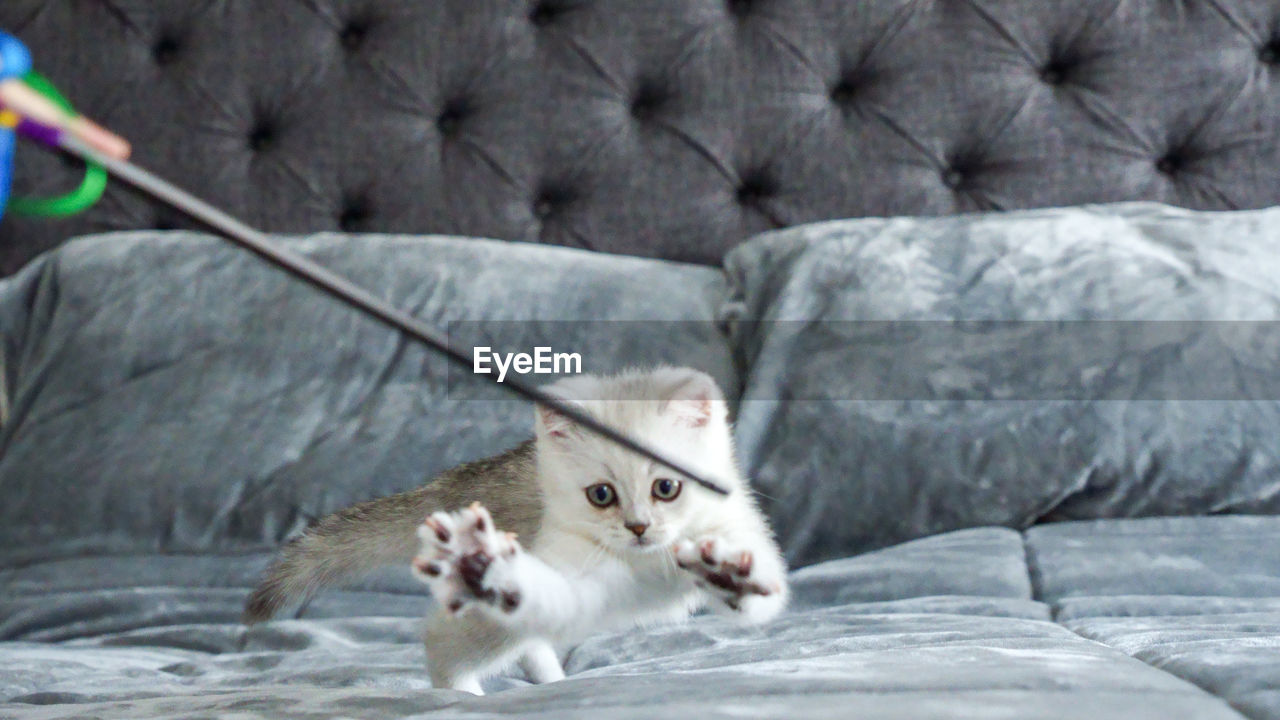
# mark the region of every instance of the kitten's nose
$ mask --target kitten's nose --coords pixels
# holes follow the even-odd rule
[[[628,522],[623,525],[629,530],[635,534],[637,538],[642,537],[646,530],[647,530],[648,524],[635,522]]]

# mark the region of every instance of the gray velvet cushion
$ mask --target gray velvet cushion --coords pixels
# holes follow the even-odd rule
[[[142,591],[153,580],[120,565],[119,601],[135,586],[132,613],[104,591],[71,602],[72,593],[46,593],[33,586],[13,601],[0,596],[0,613],[27,621],[0,624],[0,714],[35,717],[162,718],[254,712],[274,718],[348,717],[623,718],[681,717],[896,718],[944,717],[1089,718],[1240,718],[1222,698],[1050,621],[1047,606],[1034,599],[1020,535],[1007,529],[985,528],[952,533],[794,572],[795,605],[777,621],[761,628],[741,627],[729,619],[707,614],[675,627],[641,628],[592,637],[566,654],[566,681],[530,688],[517,670],[486,681],[490,695],[480,698],[429,687],[416,618],[400,617],[428,607],[423,593],[412,597],[368,596],[361,617],[277,621],[247,628],[234,622],[236,607],[226,593],[207,593],[203,618],[191,611],[201,597],[195,589],[175,588],[169,597]],[[1276,719],[1275,708],[1264,708],[1253,717]]]
[[[1280,96],[1271,88],[1280,63],[1276,3],[1262,0],[950,0],[435,0],[204,2],[3,0],[0,25],[28,42],[40,67],[87,113],[134,139],[139,161],[269,230],[296,233],[338,229],[503,238],[712,263],[741,241],[763,230],[833,218],[950,213],[1126,200],[1158,201],[1198,208],[1256,208],[1280,203]],[[93,231],[185,226],[180,216],[114,184],[105,201],[83,216],[56,223],[8,217],[0,228],[0,273],[71,236]],[[17,155],[20,192],[55,192],[71,185],[79,171],[28,145]]]
[[[357,501],[415,486],[442,469],[500,451],[532,434],[533,408],[506,395],[474,395],[468,369],[451,370],[444,360],[219,240],[193,234],[152,232],[98,236],[72,242],[0,285],[0,331],[3,335],[4,393],[9,405],[0,460],[0,564],[12,566],[43,560],[114,554],[241,552],[269,549],[319,515]],[[723,276],[713,269],[566,249],[447,237],[319,236],[287,241],[290,246],[352,278],[433,325],[484,319],[495,348],[526,352],[539,344],[582,353],[586,371],[659,362],[693,365],[713,373],[732,394],[736,382],[727,343],[710,321],[723,298]],[[67,581],[84,582],[94,571],[64,573]]]
[[[847,221],[778,232],[743,245],[727,260],[735,299],[725,312],[737,322],[735,341],[749,375],[738,425],[746,466],[762,491],[791,561],[802,564],[954,528],[994,524],[1023,528],[1041,520],[1187,514],[1276,512],[1280,507],[1275,478],[1280,469],[1280,380],[1273,372],[1280,302],[1280,209],[1213,215],[1149,204],[943,218]]]
[[[1250,718],[1280,718],[1280,553],[1280,517],[1217,517],[1213,518],[1162,518],[1053,524],[1030,529],[1026,534],[1027,554],[1037,597],[1052,605],[1057,621],[1082,636],[1121,650],[1157,668],[1183,678],[1224,699]]]

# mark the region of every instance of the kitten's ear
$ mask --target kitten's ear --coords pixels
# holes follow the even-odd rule
[[[570,418],[544,405],[538,404],[536,408],[535,426],[538,435],[556,439],[564,439],[578,433],[579,428]],[[584,394],[584,388],[578,387],[587,381],[582,378],[558,381],[543,388],[548,394],[564,403],[580,407],[582,406],[575,398]]]
[[[544,405],[538,404],[536,408],[536,422],[538,434],[557,439],[565,439],[576,432],[576,425],[567,417]]]
[[[664,411],[674,416],[680,425],[695,428],[701,428],[710,425],[713,420],[724,420],[728,414],[723,394],[714,379],[706,373],[688,368],[675,368],[663,374],[669,374]]]

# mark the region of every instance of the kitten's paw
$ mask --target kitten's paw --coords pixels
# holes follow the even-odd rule
[[[417,530],[423,547],[412,563],[413,573],[427,585],[438,602],[451,613],[457,614],[474,603],[498,609],[509,614],[520,605],[521,593],[511,577],[510,562],[522,551],[513,533],[500,532],[496,529],[488,511],[476,501],[468,508],[453,513],[439,512],[431,514]]]
[[[677,565],[695,576],[695,584],[723,602],[732,610],[741,611],[752,598],[770,598],[770,606],[781,600],[785,591],[784,580],[762,568],[762,564],[751,550],[735,548],[717,538],[702,538],[696,541],[684,540],[677,543],[673,549]]]

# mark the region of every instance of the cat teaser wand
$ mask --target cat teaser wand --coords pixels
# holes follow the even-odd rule
[[[167,181],[118,156],[109,155],[111,148],[92,136],[86,138],[67,129],[64,124],[46,125],[29,116],[15,127],[22,135],[106,168],[110,174],[217,231],[228,240],[303,281],[413,339],[425,344],[461,366],[472,369],[470,348],[456,348],[438,331],[343,277],[301,255],[272,242],[268,235],[246,224]],[[585,428],[682,475],[715,493],[729,495],[727,489],[693,468],[602,422],[575,405],[562,400],[519,378],[509,378],[499,383],[496,369],[478,373],[502,387],[566,417]],[[19,108],[7,106],[11,111],[19,112]]]

